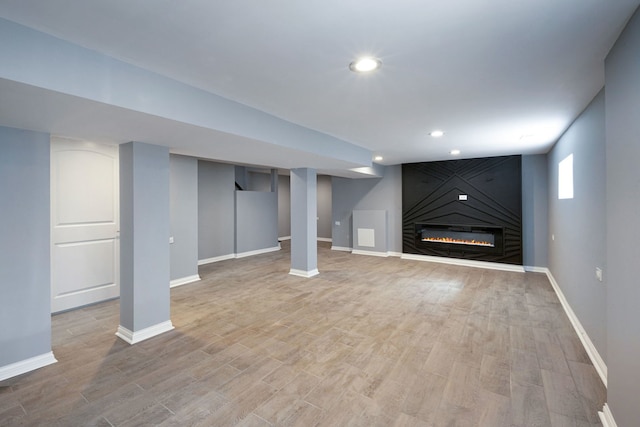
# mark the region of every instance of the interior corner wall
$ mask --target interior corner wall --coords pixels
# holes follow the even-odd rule
[[[291,237],[291,212],[290,177],[286,175],[278,175],[278,238]]]
[[[324,175],[317,175],[317,216],[318,220],[317,227],[317,237],[324,239],[332,239],[332,181],[330,176]]]
[[[607,322],[607,353],[608,379],[607,402],[616,422],[620,427],[637,425],[640,418],[640,406],[637,399],[640,394],[640,288],[638,276],[638,263],[640,259],[640,143],[640,121],[637,116],[640,109],[640,62],[637,55],[640,50],[640,8],[630,20],[606,58],[605,66],[606,156],[606,217],[607,237],[606,241],[607,265],[605,272],[607,294],[605,300],[601,301],[599,311],[606,304]]]
[[[549,234],[549,269],[601,357],[607,362],[606,330],[607,321],[605,307],[607,285],[596,279],[596,266],[606,271],[605,190],[605,94],[602,90],[564,134],[548,154]],[[573,152],[574,199],[558,200],[558,163]]]
[[[229,256],[235,254],[235,167],[231,165],[199,160],[198,165],[198,260],[205,260],[213,258]]]
[[[2,202],[0,228],[3,242],[0,249],[0,367],[51,352],[50,220],[50,134],[0,127],[0,198]]]
[[[247,181],[246,186],[243,190],[253,191],[271,192],[271,177],[270,173],[247,171]]]
[[[548,182],[547,154],[522,155],[522,206],[523,266],[542,268],[548,267]]]
[[[196,158],[170,154],[170,224],[171,228],[170,235],[174,241],[170,245],[170,279],[174,280],[192,277],[198,275],[198,162]]]
[[[389,252],[402,253],[402,170],[401,165],[384,166],[384,173],[382,178],[371,178],[353,179],[337,177],[332,177],[332,246],[343,248],[353,248],[352,236],[353,232],[352,215],[353,210],[387,210],[388,232],[387,241]],[[341,224],[336,226],[336,221]]]
[[[236,214],[235,219],[235,235],[236,233],[235,253],[240,256],[249,253],[278,247],[277,224],[278,218],[277,195],[275,192],[253,191],[235,191]]]

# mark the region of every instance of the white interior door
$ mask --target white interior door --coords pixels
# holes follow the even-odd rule
[[[51,221],[52,313],[70,309],[119,296],[119,230],[118,147],[56,138],[51,139]]]

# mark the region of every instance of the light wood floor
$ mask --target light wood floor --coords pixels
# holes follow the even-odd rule
[[[553,426],[590,427],[600,425],[596,412],[602,408],[606,392],[544,275],[502,272],[389,258],[385,259],[334,252],[322,243],[319,252],[319,277],[307,279],[290,276],[288,245],[279,252],[211,264],[201,268],[202,281],[172,290],[172,321],[177,329],[131,347],[113,336],[120,321],[117,300],[53,316],[53,351],[60,363],[0,383],[0,426],[128,426],[151,425],[174,426],[316,426]]]

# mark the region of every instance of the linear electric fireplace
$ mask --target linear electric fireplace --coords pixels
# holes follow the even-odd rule
[[[416,223],[415,230],[416,247],[440,252],[443,251],[450,254],[477,253],[497,255],[504,255],[504,232],[503,227],[478,225],[465,225],[422,223]]]

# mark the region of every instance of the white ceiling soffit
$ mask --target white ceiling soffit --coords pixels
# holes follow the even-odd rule
[[[265,2],[257,0],[184,1],[76,0],[0,0],[0,16],[5,18],[268,113],[285,120],[357,145],[383,157],[383,164],[447,159],[452,148],[461,149],[461,158],[546,152],[604,85],[604,57],[640,0],[553,0],[519,1],[507,0],[446,2],[439,0],[358,1],[342,0]],[[381,59],[382,68],[369,76],[348,71],[348,63],[364,53]],[[429,138],[428,133],[437,128],[445,131],[443,138]]]

